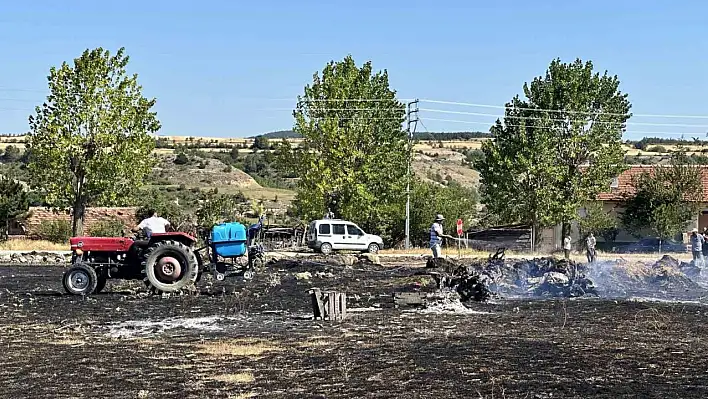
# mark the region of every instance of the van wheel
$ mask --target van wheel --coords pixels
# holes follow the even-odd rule
[[[327,243],[323,243],[320,247],[320,252],[325,255],[327,255],[331,254],[332,250],[332,248],[331,244]]]
[[[371,243],[368,247],[368,252],[374,254],[378,253],[379,249],[379,245],[375,243]]]

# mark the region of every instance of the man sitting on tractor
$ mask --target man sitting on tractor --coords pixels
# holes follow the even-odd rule
[[[152,234],[157,233],[166,233],[166,226],[170,226],[170,222],[163,218],[158,216],[157,211],[151,209],[148,213],[152,216],[141,221],[139,225],[138,225],[132,229],[135,233],[141,230],[144,230],[147,237],[150,238]]]

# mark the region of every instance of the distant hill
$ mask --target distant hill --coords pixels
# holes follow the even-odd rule
[[[414,139],[423,141],[424,140],[430,140],[434,141],[441,140],[463,140],[467,139],[488,138],[492,137],[490,133],[475,131],[463,131],[461,132],[418,132],[414,133]]]
[[[461,132],[416,132],[414,135],[414,139],[421,140],[457,140],[481,138],[490,138],[490,133],[476,131],[472,132],[468,131],[463,131]],[[282,131],[277,131],[266,133],[259,135],[269,139],[280,139],[284,138],[288,139],[295,138],[301,138],[301,135],[291,130],[280,130]],[[252,136],[251,139],[252,139],[258,136]]]
[[[275,131],[263,134],[256,136],[248,137],[252,139],[259,136],[262,136],[269,139],[280,139],[284,138],[288,139],[297,138],[301,138],[301,135],[291,130],[283,130],[279,131]]]

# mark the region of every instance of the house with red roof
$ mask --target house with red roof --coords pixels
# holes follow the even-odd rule
[[[620,175],[613,179],[607,191],[600,193],[596,199],[602,202],[605,210],[619,217],[622,211],[622,202],[626,195],[631,195],[635,193],[634,180],[639,177],[642,173],[647,172],[651,174],[656,168],[667,167],[667,165],[632,165]],[[686,233],[695,227],[702,231],[704,227],[708,227],[708,165],[695,165],[701,170],[703,192],[700,200],[701,208],[693,220],[688,223],[686,227]],[[637,238],[629,234],[620,227],[620,232],[615,241],[619,243],[636,242]],[[574,228],[574,233],[573,241],[578,240],[577,228]],[[560,243],[560,231],[553,235],[557,237]],[[581,216],[584,210],[580,210]],[[601,241],[600,236],[597,241]]]

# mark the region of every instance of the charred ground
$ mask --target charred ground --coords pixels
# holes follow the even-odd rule
[[[284,261],[269,266],[248,283],[235,279],[216,283],[206,276],[195,295],[150,298],[138,283],[108,282],[107,293],[85,298],[64,295],[61,286],[62,267],[0,267],[0,397],[222,398],[271,397],[424,398],[461,397],[529,398],[708,397],[708,344],[708,308],[700,303],[655,302],[600,298],[497,300],[493,303],[471,303],[462,313],[394,308],[392,294],[395,290],[434,291],[434,279],[418,275],[425,262],[390,263],[380,266],[360,262],[349,268],[337,263]],[[343,322],[312,321],[307,290],[312,287],[347,291],[349,308],[358,308]],[[696,287],[658,288],[701,299],[702,294]]]

